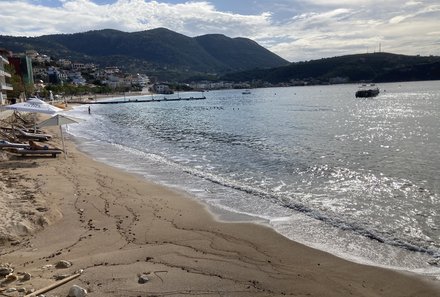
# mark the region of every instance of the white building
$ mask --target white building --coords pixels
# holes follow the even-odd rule
[[[65,59],[58,59],[60,60],[56,60],[58,61],[56,62],[58,66],[65,68],[70,68],[72,64],[73,63],[69,60]]]
[[[51,62],[51,58],[49,56],[45,55],[38,55],[37,57],[33,58],[33,61],[36,61],[38,63],[47,63]]]
[[[125,83],[124,77],[119,76],[114,74],[109,74],[111,75],[107,75],[105,80],[103,80],[103,84],[104,84],[112,88],[122,87],[126,86],[126,81]]]
[[[86,65],[84,63],[80,63],[76,62],[77,63],[72,63],[71,66],[72,69],[75,70],[82,70],[86,68]]]
[[[132,85],[137,85],[141,87],[145,87],[149,85],[150,83],[149,77],[147,75],[143,74],[137,74],[133,76],[132,81]]]
[[[70,80],[71,80],[73,84],[78,85],[86,85],[86,79],[82,77],[81,72],[73,71],[72,71],[68,73],[68,76]]]
[[[8,60],[0,56],[0,105],[2,105],[6,103],[7,96],[6,91],[11,90],[13,90],[12,85],[6,83],[6,78],[10,78],[11,77],[11,73],[6,72],[4,66],[9,64]]]

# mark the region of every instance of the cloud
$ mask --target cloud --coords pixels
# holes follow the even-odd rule
[[[68,33],[105,28],[109,27],[125,31],[133,31],[146,30],[159,27],[164,27],[190,35],[206,34],[208,30],[219,33],[225,33],[238,36],[241,29],[245,31],[252,31],[254,27],[269,25],[270,13],[263,13],[256,15],[242,15],[217,11],[213,5],[207,2],[187,2],[183,4],[171,4],[154,1],[134,0],[120,0],[112,4],[98,5],[88,0],[65,0],[61,7],[46,7],[22,1],[12,1],[2,4],[1,17],[9,17],[13,27],[0,27],[0,33],[14,35],[37,36],[45,34]],[[36,27],[25,24],[41,24]]]
[[[52,1],[52,7],[46,6],[47,1],[24,0],[1,1],[0,19],[5,26],[0,26],[0,35],[31,36],[60,33],[72,33],[109,28],[130,32],[162,27],[190,36],[196,36],[211,33],[220,33],[232,37],[247,37],[252,39],[290,61],[310,60],[324,57],[373,51],[381,42],[383,50],[405,54],[440,55],[438,39],[438,19],[440,19],[440,7],[435,0],[415,1],[411,0],[403,3],[399,0],[278,0],[271,4],[261,0],[255,0],[255,7],[259,7],[259,12],[251,14],[242,14],[218,10],[212,1],[193,1],[177,4],[145,0],[117,0],[110,4],[100,5],[90,0],[63,0],[58,2]]]

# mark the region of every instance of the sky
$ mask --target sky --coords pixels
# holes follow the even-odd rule
[[[223,34],[230,37],[247,37],[287,60],[292,62],[303,61],[351,54],[370,53],[379,51],[410,55],[440,55],[440,0],[272,0],[230,0],[194,1],[104,0],[0,0],[0,35],[25,36],[37,36],[62,33],[75,33],[103,29],[113,29],[129,32],[140,31],[163,27],[191,37],[207,34]]]

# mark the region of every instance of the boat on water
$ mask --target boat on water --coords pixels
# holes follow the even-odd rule
[[[380,92],[378,87],[373,84],[369,84],[371,85],[364,85],[360,86],[358,90],[355,94],[356,98],[364,98],[373,97],[377,96]]]
[[[251,91],[249,90],[245,90],[241,92],[243,93],[241,94],[245,94],[243,95],[247,94],[251,94]]]

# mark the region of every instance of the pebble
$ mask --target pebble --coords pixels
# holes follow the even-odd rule
[[[434,258],[430,260],[429,259],[428,264],[429,264],[433,266],[440,266],[440,258]]]
[[[5,266],[1,266],[0,269],[0,277],[3,277],[13,272],[13,268]]]
[[[61,260],[57,263],[56,263],[55,267],[58,268],[62,269],[63,268],[68,268],[72,266],[72,263],[68,261],[64,260]]]
[[[15,292],[18,290],[15,288],[9,288],[4,292],[6,293],[10,293]]]
[[[149,280],[146,274],[143,274],[139,276],[138,283],[140,284],[144,284],[148,282]]]
[[[35,289],[33,288],[29,288],[31,289],[27,289],[26,294],[30,294],[35,292]]]
[[[52,277],[57,281],[65,278],[71,275],[68,274],[57,274]]]
[[[11,274],[7,275],[7,276],[5,280],[5,282],[12,282],[17,280],[18,278],[18,276],[14,274]]]
[[[70,288],[68,296],[71,297],[85,297],[87,294],[87,290],[79,286],[75,285],[74,285]]]
[[[24,272],[22,279],[21,277],[21,281],[29,281],[31,278],[31,274],[26,272],[25,274]]]

